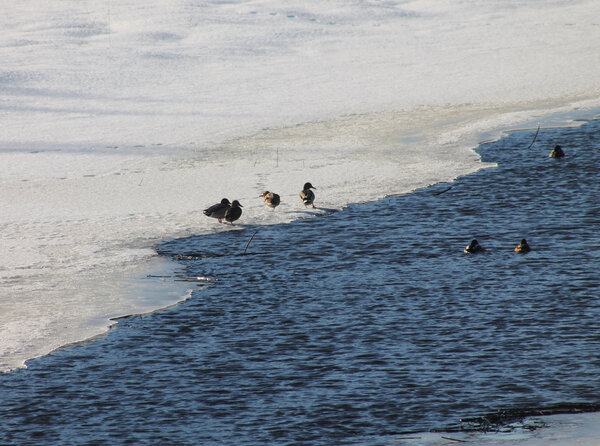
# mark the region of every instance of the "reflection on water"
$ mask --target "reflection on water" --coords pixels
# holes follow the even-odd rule
[[[499,167],[465,177],[452,184],[441,185],[292,224],[256,228],[172,241],[159,246],[159,252],[180,260],[188,278],[205,278],[211,283],[178,307],[146,317],[123,320],[108,337],[31,362],[29,368],[0,377],[3,427],[0,440],[22,444],[27,438],[58,442],[109,442],[201,444],[394,444],[393,433],[457,426],[459,419],[505,408],[529,408],[564,403],[598,403],[597,390],[600,384],[600,280],[596,269],[600,262],[599,122],[592,122],[578,129],[542,130],[533,148],[527,149],[535,131],[515,134],[479,149],[484,161],[499,163]],[[474,237],[487,249],[480,255],[466,255],[461,251]],[[547,156],[556,142],[562,144],[567,156],[559,161]],[[521,256],[512,250],[525,237],[533,250]],[[242,254],[251,236],[258,229],[246,255]]]

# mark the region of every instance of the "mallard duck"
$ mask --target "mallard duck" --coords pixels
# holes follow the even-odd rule
[[[315,207],[313,203],[315,198],[315,194],[314,193],[311,189],[316,189],[310,182],[306,182],[308,183],[305,183],[303,189],[300,193],[300,198],[306,207],[307,206],[312,205],[313,209]]]
[[[280,204],[280,196],[277,194],[272,192],[266,191],[262,194],[262,196],[264,201],[266,205],[274,209],[275,208]]]
[[[223,198],[220,203],[215,204],[204,210],[204,214],[210,217],[218,219],[219,223],[222,223],[222,218],[224,218],[227,211],[230,207],[231,204],[227,198]]]
[[[560,145],[555,145],[554,149],[553,149],[549,155],[549,157],[554,158],[561,158],[565,156],[564,152],[561,147]]]
[[[476,239],[473,239],[470,243],[470,244],[465,247],[464,252],[465,253],[473,254],[476,253],[480,253],[484,251],[484,248],[480,245]]]
[[[238,200],[234,200],[229,208],[225,213],[225,217],[224,215],[225,220],[233,224],[233,222],[237,220],[241,217],[242,213],[242,209],[241,208],[243,207],[239,202]]]
[[[515,247],[514,251],[518,253],[526,253],[530,251],[531,251],[531,249],[526,240],[527,239],[522,239],[519,244]]]

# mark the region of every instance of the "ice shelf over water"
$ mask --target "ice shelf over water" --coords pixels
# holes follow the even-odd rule
[[[318,187],[316,206],[339,209],[350,203],[363,202],[452,179],[484,167],[472,149],[482,140],[498,137],[502,130],[524,123],[550,125],[547,116],[600,106],[600,3],[596,1],[406,1],[328,0],[316,2],[167,0],[148,4],[131,0],[58,1],[46,3],[11,0],[2,3],[0,47],[0,370],[8,371],[54,349],[101,334],[119,316],[150,311],[184,299],[194,285],[151,276],[170,276],[174,267],[158,259],[152,245],[165,238],[232,229],[204,216],[201,210],[225,197],[240,200],[245,209],[240,224],[274,224],[308,216],[297,195],[306,180]],[[258,195],[268,188],[282,195],[282,205],[274,212],[265,207]]]

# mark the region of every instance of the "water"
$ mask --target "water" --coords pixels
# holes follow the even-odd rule
[[[542,130],[533,147],[527,150],[535,132],[520,132],[478,149],[484,161],[499,165],[449,183],[285,225],[245,227],[212,235],[168,241],[157,248],[160,253],[180,260],[182,267],[177,279],[211,278],[185,303],[149,316],[124,319],[106,336],[83,345],[66,348],[28,363],[29,368],[0,376],[0,443],[5,444],[311,444],[397,444],[394,436],[404,432],[456,427],[461,417],[475,416],[502,408],[538,408],[560,403],[599,403],[600,369],[600,280],[596,271],[600,258],[599,120],[577,128]],[[481,255],[465,255],[461,250],[475,237],[487,250]],[[525,236],[534,250],[525,256],[513,253],[513,247]],[[555,143],[560,143],[568,156],[561,160],[547,158]],[[244,256],[249,237],[258,229]]]

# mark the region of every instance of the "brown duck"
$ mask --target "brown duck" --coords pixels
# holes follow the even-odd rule
[[[273,192],[265,191],[262,195],[264,201],[266,205],[274,209],[275,208],[280,204],[280,196],[277,194]]]
[[[522,239],[519,244],[515,247],[514,251],[518,253],[526,253],[531,251],[531,249],[526,240],[527,239]]]

